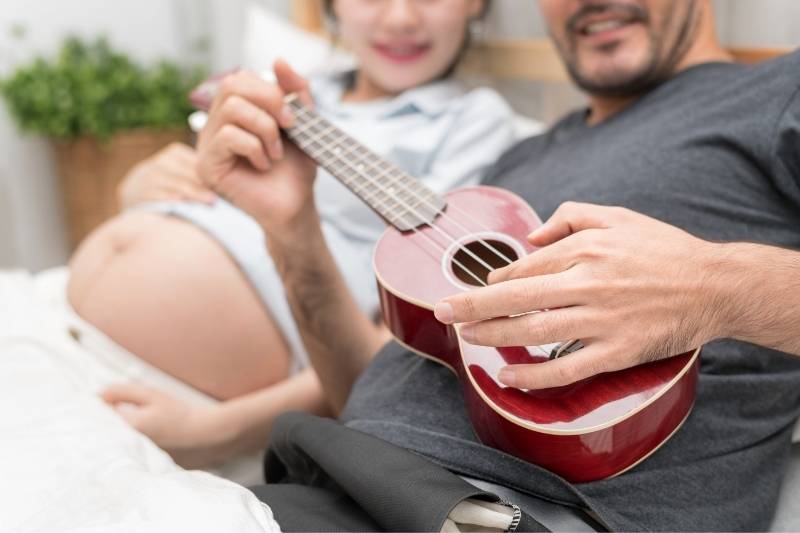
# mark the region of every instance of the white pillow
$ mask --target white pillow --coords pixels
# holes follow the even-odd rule
[[[522,114],[515,113],[513,118],[516,137],[518,139],[522,139],[543,133],[547,128],[544,123]]]
[[[298,28],[281,16],[271,11],[261,3],[251,0],[245,10],[245,27],[242,47],[243,67],[257,71],[270,71],[275,60],[279,58],[284,59],[300,73],[306,75],[326,71],[352,69],[356,63],[352,56],[323,37]]]

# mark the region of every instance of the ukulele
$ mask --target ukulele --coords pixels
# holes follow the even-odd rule
[[[581,346],[579,340],[557,345],[495,348],[472,345],[460,339],[458,327],[440,323],[433,314],[434,303],[447,296],[487,285],[488,273],[535,251],[525,237],[542,222],[523,199],[503,189],[486,186],[467,187],[440,196],[419,181],[362,145],[305,105],[293,94],[285,99],[295,114],[294,125],[284,131],[289,139],[372,208],[389,225],[375,246],[373,261],[384,320],[397,341],[411,351],[451,369],[460,381],[474,432],[483,443],[547,469],[576,484],[618,475],[647,458],[677,431],[693,407],[699,370],[699,350],[616,372],[600,374],[568,386],[539,390],[523,390],[504,386],[495,378],[502,367],[511,364],[539,364],[557,356],[569,357],[571,351]],[[196,97],[192,100],[206,108],[210,98]],[[213,93],[207,85],[200,88],[206,94]]]

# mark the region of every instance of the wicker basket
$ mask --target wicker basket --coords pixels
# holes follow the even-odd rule
[[[119,211],[116,193],[118,184],[130,169],[138,162],[174,141],[189,142],[190,132],[182,130],[150,131],[146,129],[115,134],[108,142],[100,142],[93,138],[85,137],[71,141],[54,143],[55,153],[62,181],[70,248],[74,249],[89,232]]]

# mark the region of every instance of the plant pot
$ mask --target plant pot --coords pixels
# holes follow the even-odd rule
[[[69,141],[55,141],[53,145],[61,179],[70,248],[74,250],[85,236],[104,221],[118,213],[117,186],[131,168],[140,161],[150,156],[171,142],[189,142],[190,134],[186,129],[170,130],[137,130],[118,133],[105,142],[87,136]]]

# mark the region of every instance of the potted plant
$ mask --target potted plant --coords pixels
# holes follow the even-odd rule
[[[0,93],[4,96],[10,111],[22,130],[50,138],[53,142],[62,182],[71,243],[74,247],[95,226],[117,212],[116,189],[119,181],[134,164],[172,141],[187,141],[190,135],[185,121],[192,110],[186,95],[205,75],[202,69],[182,67],[172,62],[162,61],[148,67],[142,66],[124,54],[114,50],[104,37],[88,42],[72,36],[67,39],[54,59],[38,58],[19,68],[6,79],[0,81]]]

